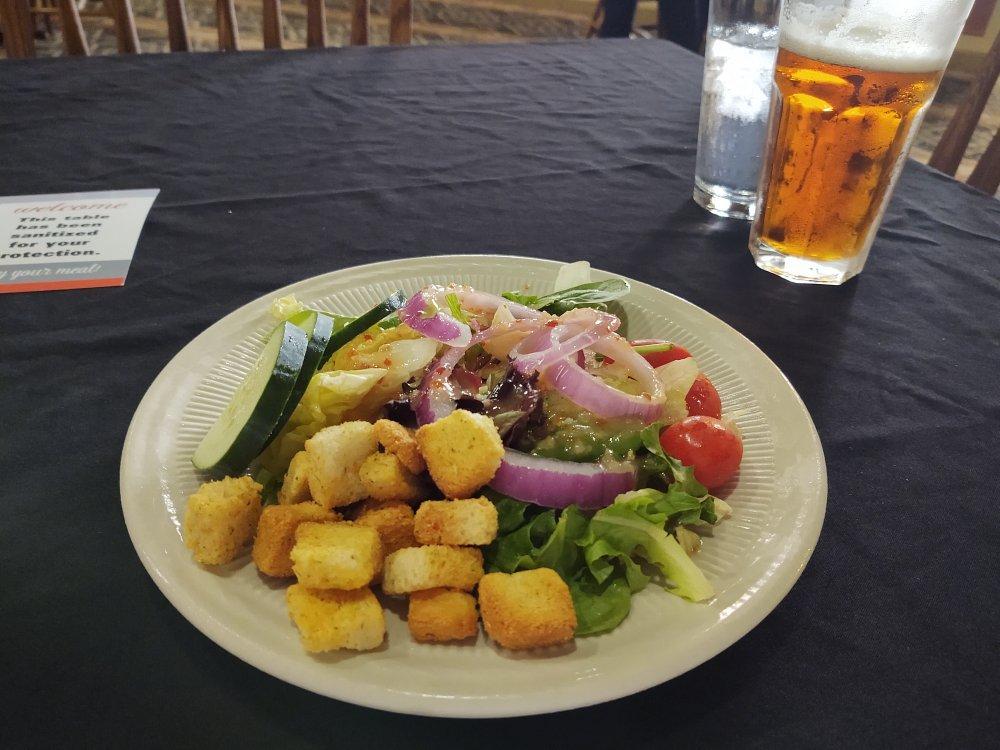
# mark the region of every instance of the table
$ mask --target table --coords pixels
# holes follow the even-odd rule
[[[1000,415],[1000,204],[916,163],[908,164],[865,273],[841,288],[801,287],[756,270],[746,249],[747,225],[707,216],[690,199],[701,70],[700,59],[663,41],[521,45],[45,60],[0,64],[0,194],[161,187],[124,288],[1,296],[2,590],[5,713],[0,742],[8,746],[310,746],[332,743],[370,747],[539,747],[790,746],[977,746],[1000,731],[996,472]],[[754,631],[720,656],[670,683],[600,708],[480,724],[390,715],[321,698],[272,679],[217,648],[170,607],[141,567],[126,534],[118,502],[118,457],[131,414],[151,380],[184,343],[225,313],[281,285],[343,266],[416,254],[479,251],[574,259],[657,284],[717,314],[759,344],[789,376],[814,416],[826,450],[830,487],[826,527],[811,562],[786,600]]]

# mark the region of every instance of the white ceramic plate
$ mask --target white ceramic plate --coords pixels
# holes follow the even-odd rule
[[[810,558],[824,518],[827,488],[822,446],[805,406],[779,369],[754,345],[728,325],[690,303],[636,280],[625,302],[630,336],[668,338],[688,348],[719,390],[726,412],[738,412],[746,451],[737,484],[728,497],[735,514],[706,540],[697,560],[718,593],[708,604],[690,604],[652,585],[634,598],[632,612],[621,626],[607,635],[577,639],[572,647],[549,652],[514,654],[497,649],[481,633],[475,645],[422,645],[411,641],[404,621],[405,605],[389,604],[387,644],[377,652],[311,656],[304,652],[284,606],[284,587],[260,577],[247,556],[219,570],[195,565],[179,534],[185,502],[201,481],[188,459],[253,360],[263,335],[275,325],[267,313],[272,298],[292,293],[311,305],[358,315],[398,288],[410,293],[429,283],[459,282],[493,292],[511,289],[550,290],[560,263],[507,256],[440,256],[386,262],[346,269],[302,281],[261,298],[228,315],[189,343],[160,373],[136,410],[123,450],[120,476],[123,513],[132,541],[146,569],[172,604],[198,629],[232,654],[280,679],[333,698],[390,711],[451,717],[497,717],[544,713],[589,705],[635,693],[678,676],[728,647],[759,623],[789,591]],[[611,276],[595,270],[595,279]]]

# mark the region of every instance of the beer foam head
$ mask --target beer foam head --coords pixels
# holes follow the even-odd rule
[[[782,47],[798,54],[829,63],[869,69],[874,71],[925,72],[941,70],[946,66],[972,4],[973,0],[819,0],[803,2],[786,1],[782,11],[780,43]]]

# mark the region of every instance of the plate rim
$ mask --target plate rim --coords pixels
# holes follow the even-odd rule
[[[699,644],[666,670],[656,661],[630,679],[581,684],[548,693],[545,701],[533,701],[517,696],[485,698],[420,694],[363,684],[341,676],[320,687],[296,674],[293,662],[276,664],[266,659],[255,642],[230,628],[197,602],[184,588],[164,574],[150,552],[140,547],[138,536],[142,521],[138,506],[132,507],[126,502],[126,472],[130,456],[137,450],[136,437],[143,414],[152,408],[152,398],[171,366],[213,330],[261,305],[263,301],[295,292],[295,288],[344,274],[424,261],[445,262],[449,260],[495,262],[524,260],[556,268],[565,264],[561,261],[521,255],[469,253],[440,255],[422,255],[348,266],[294,281],[244,303],[199,332],[169,359],[147,388],[135,410],[126,433],[119,466],[120,503],[129,537],[142,565],[165,598],[195,628],[222,649],[264,673],[324,697],[389,712],[444,718],[501,718],[561,712],[623,698],[663,684],[719,655],[755,629],[785,598],[811,560],[825,520],[828,492],[828,476],[823,446],[809,410],[787,376],[753,341],[722,319],[682,297],[654,285],[595,267],[597,272],[615,276],[670,298],[714,319],[757,353],[788,391],[806,423],[817,470],[816,512],[802,528],[804,535],[796,551],[799,565],[780,564],[753,612],[735,620],[736,628],[722,624],[726,637],[716,637],[711,645]]]

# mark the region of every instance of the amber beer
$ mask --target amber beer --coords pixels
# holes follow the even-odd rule
[[[882,71],[828,63],[780,47],[775,70],[776,93],[771,131],[770,161],[762,178],[762,208],[757,235],[765,242],[787,255],[824,260],[850,259],[867,248],[869,236],[876,228],[894,178],[941,76],[941,71],[911,72]]]

